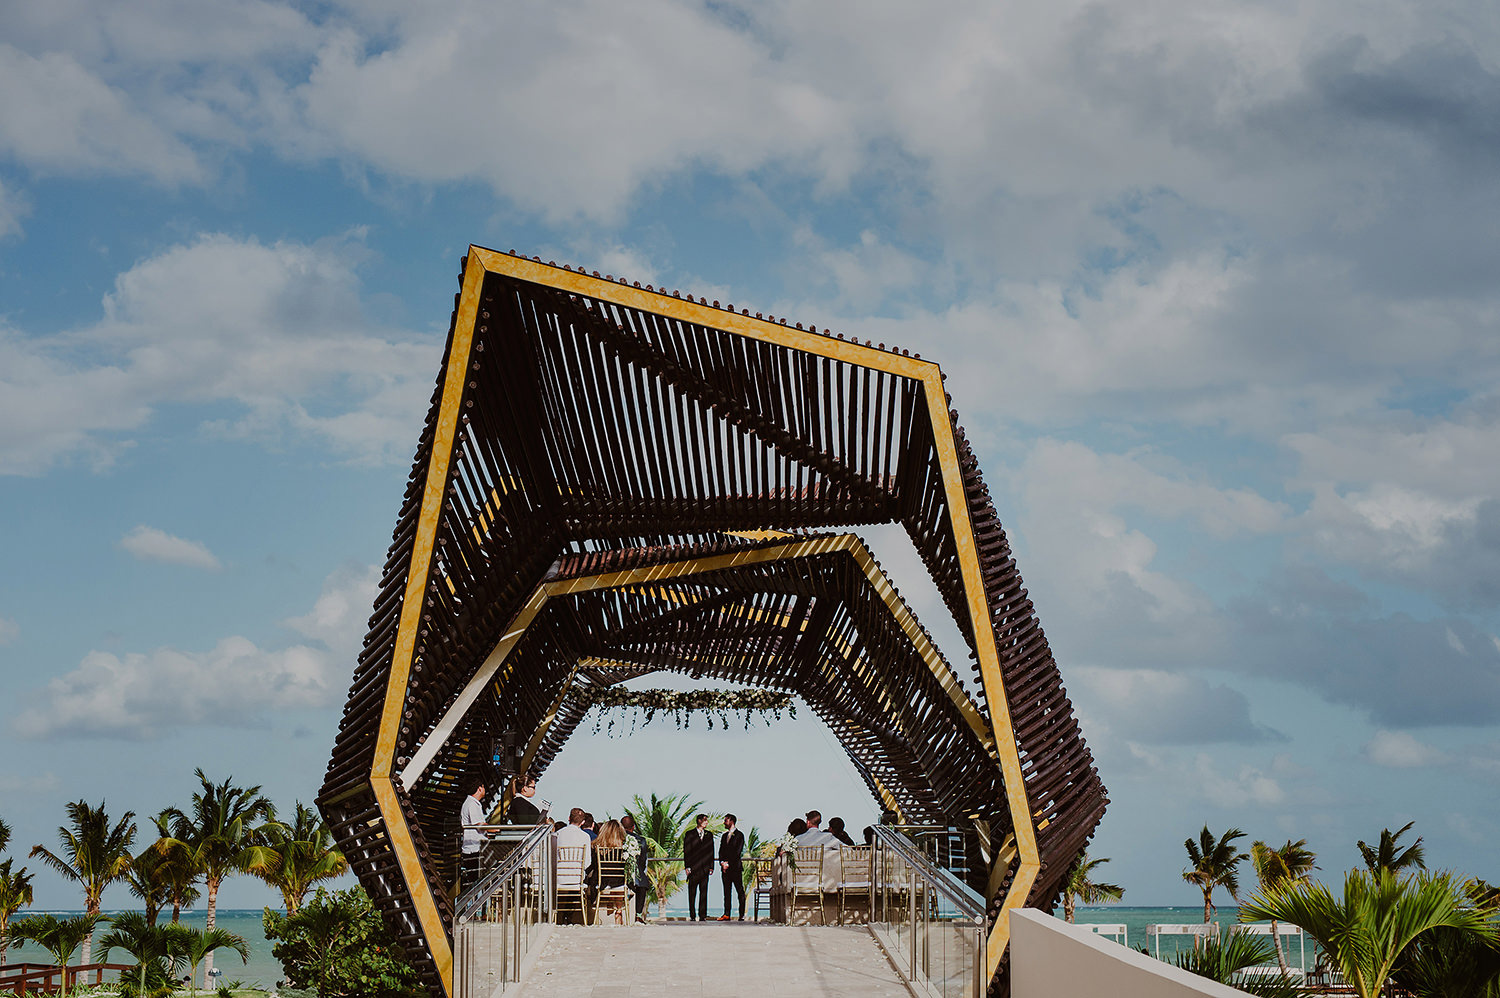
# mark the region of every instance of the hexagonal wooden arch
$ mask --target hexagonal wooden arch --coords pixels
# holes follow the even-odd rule
[[[802,695],[842,741],[878,800],[907,817],[970,828],[986,864],[969,877],[992,901],[991,914],[1022,904],[1050,908],[1108,802],[936,363],[755,314],[477,247],[469,247],[442,366],[319,804],[362,883],[434,993],[452,994],[451,907],[444,889],[464,778],[476,769],[478,747],[503,726],[523,729],[532,772],[543,770],[584,714],[575,687],[669,668],[785,689]],[[980,690],[972,697],[854,535],[815,533],[822,528],[888,522],[903,524],[965,640]],[[996,916],[987,953],[996,991],[1006,992],[1007,920]]]

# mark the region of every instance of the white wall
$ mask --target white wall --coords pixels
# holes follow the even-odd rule
[[[1126,947],[1090,931],[1034,909],[1013,909],[1010,913],[1011,998],[1201,998],[1244,998],[1244,993],[1190,973]]]

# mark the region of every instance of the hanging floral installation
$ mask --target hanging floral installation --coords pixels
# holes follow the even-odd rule
[[[753,715],[759,715],[769,727],[772,720],[780,720],[783,714],[795,719],[796,707],[790,694],[761,689],[720,690],[627,689],[616,686],[589,686],[577,688],[576,695],[586,700],[589,708],[598,708],[594,728],[596,735],[603,727],[610,736],[615,736],[616,710],[630,710],[630,731],[626,732],[621,718],[621,736],[634,732],[636,728],[650,723],[659,714],[671,714],[678,728],[686,727],[695,711],[706,717],[710,731],[715,727],[715,719],[727,731],[731,714],[743,715],[744,726],[748,731]]]

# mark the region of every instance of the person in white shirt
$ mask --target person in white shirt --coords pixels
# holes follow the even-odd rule
[[[569,824],[555,833],[555,843],[558,848],[583,846],[583,860],[581,865],[559,864],[557,874],[557,887],[562,888],[575,889],[583,883],[583,871],[592,863],[592,840],[582,826],[585,820],[586,814],[581,808],[573,807],[569,815]]]
[[[822,887],[825,892],[837,892],[841,877],[840,864],[836,850],[840,848],[840,842],[834,835],[821,827],[822,821],[821,813],[816,810],[810,810],[804,815],[809,829],[797,837],[798,847],[822,846],[824,850],[824,860],[822,866]]]
[[[461,807],[460,820],[462,828],[460,874],[461,888],[466,888],[476,882],[480,873],[483,836],[476,826],[484,825],[487,814],[483,802],[486,786],[478,782],[471,794],[465,798]]]

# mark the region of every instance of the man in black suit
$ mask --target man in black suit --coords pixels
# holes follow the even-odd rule
[[[743,856],[745,845],[744,834],[737,829],[737,820],[735,815],[727,813],[724,817],[725,830],[720,839],[718,856],[720,863],[724,902],[724,913],[719,920],[726,921],[730,919],[731,889],[738,893],[738,920],[743,921],[746,894],[743,879]]]
[[[697,814],[695,821],[696,827],[686,832],[683,838],[683,857],[687,873],[689,897],[689,920],[708,920],[707,911],[708,882],[714,865],[714,846],[712,834],[707,828],[709,816],[705,814]]]

